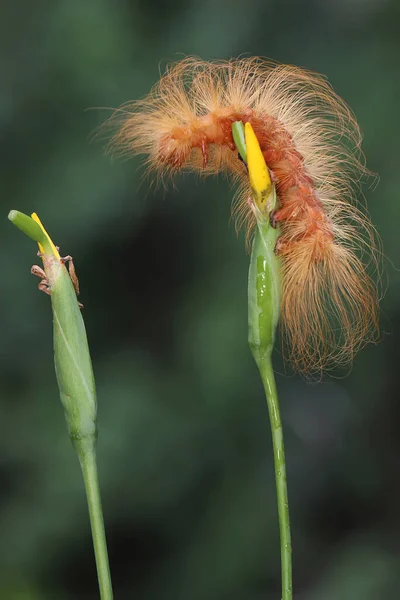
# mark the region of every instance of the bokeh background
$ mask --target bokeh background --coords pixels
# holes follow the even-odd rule
[[[139,158],[128,162],[111,161],[100,141],[90,141],[97,126],[110,115],[108,108],[145,95],[167,63],[193,53],[207,59],[257,54],[323,72],[355,111],[363,131],[369,168],[380,175],[379,185],[364,189],[372,218],[383,238],[389,287],[382,303],[382,342],[361,351],[350,374],[339,372],[317,384],[305,381],[284,368],[279,352],[275,356],[286,440],[293,540],[295,597],[299,600],[375,600],[400,597],[400,424],[399,379],[400,301],[399,100],[400,5],[397,0],[135,0],[2,0],[0,11],[1,84],[0,97],[1,277],[0,408],[0,598],[6,600],[95,600],[98,593],[87,511],[78,463],[67,436],[52,364],[52,337],[49,299],[38,291],[29,267],[37,261],[35,245],[11,226],[6,217],[9,210],[37,211],[63,253],[74,255],[98,386],[100,476],[116,600],[276,600],[280,598],[280,558],[271,444],[267,411],[259,378],[247,345],[246,283],[248,262],[242,233],[238,238],[229,215],[232,192],[225,181],[178,177],[166,191],[143,183]]]

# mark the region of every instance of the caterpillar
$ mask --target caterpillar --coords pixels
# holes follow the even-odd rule
[[[361,149],[361,133],[354,115],[324,77],[303,69],[256,58],[209,62],[189,57],[169,67],[159,81],[144,99],[126,104],[114,112],[109,122],[114,131],[110,145],[116,153],[124,155],[145,154],[148,169],[162,179],[178,171],[187,170],[206,175],[224,173],[234,178],[238,186],[233,209],[239,227],[246,223],[249,239],[255,223],[253,201],[245,165],[239,158],[232,136],[232,122],[250,122],[257,137],[277,193],[279,206],[272,216],[273,225],[281,227],[276,252],[282,258],[283,280],[283,295],[280,321],[283,334],[285,353],[296,370],[303,372],[320,371],[351,362],[355,354],[365,343],[376,339],[378,333],[379,293],[372,271],[379,271],[380,241],[367,213],[357,199],[361,179],[368,173]]]

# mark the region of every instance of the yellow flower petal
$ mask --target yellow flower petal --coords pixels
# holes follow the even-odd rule
[[[52,249],[54,256],[60,260],[61,258],[58,251],[44,227],[36,213],[31,213],[31,218],[36,222],[37,222],[46,236]],[[41,244],[39,242],[38,247],[39,245],[39,251],[43,254],[44,254],[44,250]]]
[[[245,125],[245,134],[247,153],[247,162],[249,173],[250,182],[257,207],[263,212],[265,211],[267,198],[271,195],[272,189],[272,184],[267,166],[264,159],[258,140],[250,123],[248,121]]]

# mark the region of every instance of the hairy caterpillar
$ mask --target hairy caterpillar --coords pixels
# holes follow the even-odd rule
[[[236,121],[251,122],[277,191],[279,206],[273,216],[274,224],[279,223],[281,231],[276,250],[283,260],[283,292],[281,324],[289,358],[296,369],[302,371],[316,371],[351,361],[356,351],[365,343],[375,338],[378,330],[378,289],[368,270],[379,267],[379,239],[367,215],[356,204],[354,192],[366,170],[362,161],[360,130],[351,111],[323,77],[296,67],[277,64],[254,58],[215,62],[186,58],[169,68],[146,98],[123,106],[112,115],[110,122],[116,129],[110,145],[118,154],[146,154],[148,167],[162,177],[182,169],[195,171],[205,175],[223,172],[233,175],[239,183],[234,209],[239,225],[246,223],[250,233],[254,224],[253,203],[245,166],[239,159],[232,136],[232,123]]]

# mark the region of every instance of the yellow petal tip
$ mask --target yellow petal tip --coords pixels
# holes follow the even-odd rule
[[[265,210],[267,198],[270,196],[272,189],[272,185],[267,165],[266,164],[258,140],[250,123],[248,121],[245,125],[245,136],[247,152],[247,162],[249,173],[250,184],[252,188],[254,197],[256,204],[261,211]]]
[[[58,251],[47,232],[44,227],[40,219],[36,213],[32,213],[31,218],[39,225],[46,236],[52,249],[53,253],[56,258],[61,259],[61,258]],[[39,242],[38,247],[39,245],[39,251],[43,254],[44,254],[44,250],[41,244]]]

